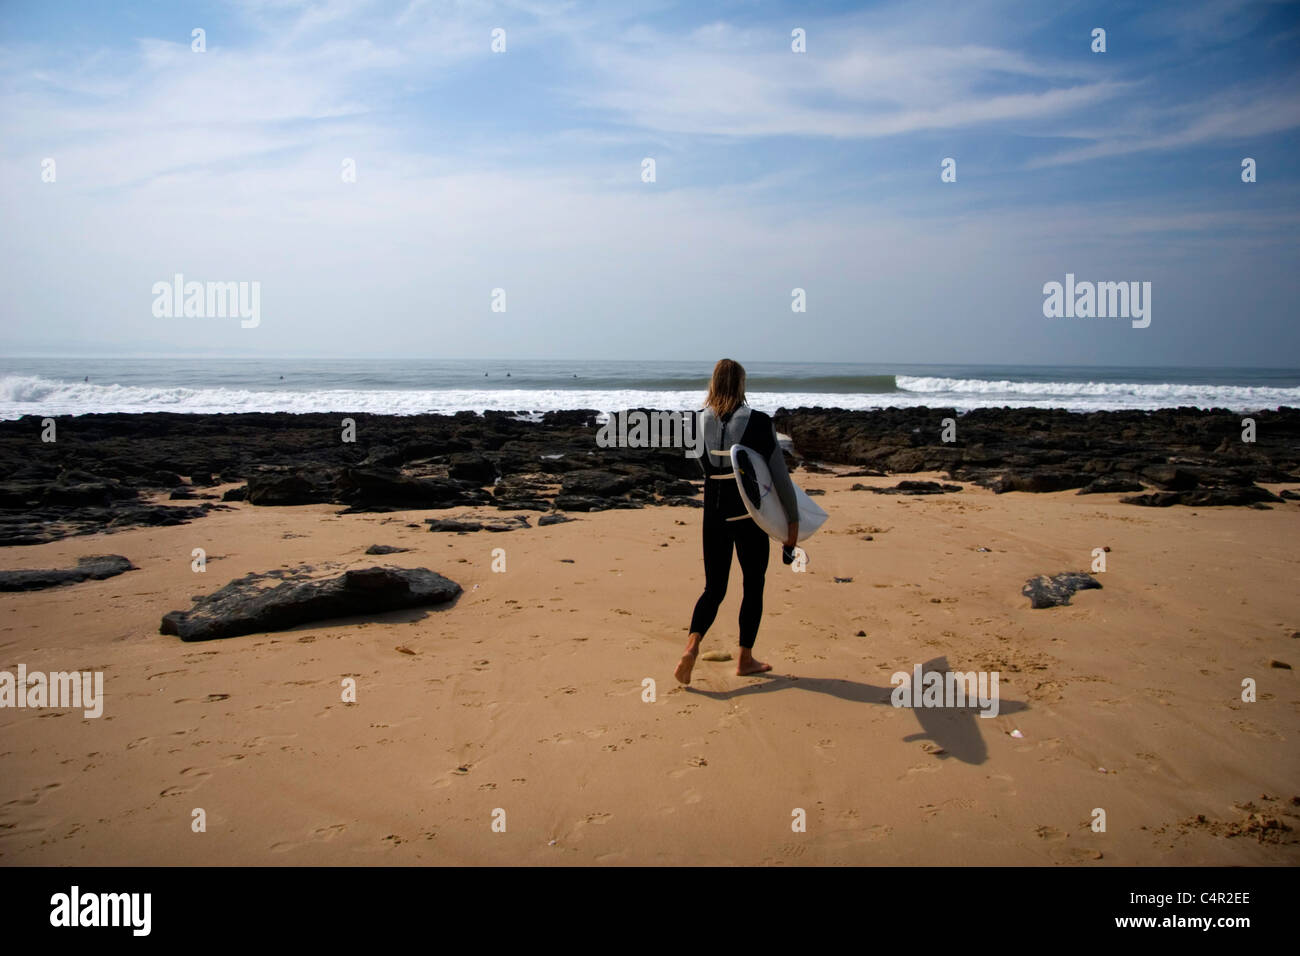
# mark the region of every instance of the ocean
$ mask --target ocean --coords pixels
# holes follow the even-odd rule
[[[417,360],[0,357],[0,419],[114,412],[223,413],[240,412],[364,412],[396,415],[494,410],[534,413],[560,409],[590,408],[605,411],[637,407],[684,409],[701,406],[713,362]],[[760,410],[814,406],[860,409],[919,406],[973,408],[1009,406],[1053,407],[1081,411],[1175,407],[1224,408],[1241,412],[1300,405],[1300,369],[1110,368],[1031,366],[896,365],[747,362],[749,403]]]

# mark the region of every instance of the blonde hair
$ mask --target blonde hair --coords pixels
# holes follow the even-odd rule
[[[715,365],[705,406],[711,410],[719,420],[731,415],[737,408],[745,403],[745,390],[746,374],[744,369],[738,362],[725,358],[718,361]]]

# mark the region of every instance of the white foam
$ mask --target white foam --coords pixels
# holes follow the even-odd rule
[[[35,376],[10,375],[0,378],[0,418],[11,419],[24,415],[55,416],[116,412],[234,413],[245,412],[362,412],[399,415],[494,410],[541,411],[586,408],[605,411],[630,408],[695,409],[703,403],[703,390],[573,389],[464,389],[392,390],[363,389],[273,390],[106,385],[58,381]],[[753,406],[770,411],[783,407],[817,406],[863,409],[925,405],[969,409],[991,406],[1061,407],[1080,411],[1188,406],[1249,411],[1286,405],[1300,406],[1300,388],[1166,384],[1046,383],[898,376],[899,391],[893,393],[751,392],[748,397]]]
[[[1150,409],[1187,406],[1206,408],[1217,407],[1244,411],[1300,404],[1300,388],[1251,386],[1160,383],[1058,382],[1015,382],[1007,380],[991,380],[901,376],[896,379],[897,387],[915,396],[923,396],[938,404],[951,404],[949,398],[960,398],[965,407],[1010,405],[1066,407],[1081,410],[1124,409]]]

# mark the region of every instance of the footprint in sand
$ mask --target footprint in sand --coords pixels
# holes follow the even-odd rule
[[[1053,826],[1041,825],[1035,828],[1036,835],[1048,845],[1048,854],[1054,862],[1068,864],[1090,862],[1102,859],[1103,854],[1099,850],[1085,846],[1069,845],[1069,834]]]
[[[910,766],[905,773],[898,780],[903,781],[920,774],[931,774],[939,772],[942,768],[940,764],[934,763]]]
[[[32,806],[38,804],[41,799],[50,791],[62,787],[61,783],[56,782],[35,788],[29,796],[15,799],[7,802],[3,806]]]
[[[688,767],[674,770],[669,773],[670,778],[677,779],[697,769],[707,766],[707,761],[704,757],[696,755],[688,759]]]
[[[158,739],[160,739],[154,736],[146,736],[135,739],[126,745],[126,749],[130,750]],[[198,728],[185,729],[172,731],[166,736],[171,737],[183,736]]]
[[[183,769],[180,775],[193,778],[193,784],[189,786],[173,785],[162,790],[159,795],[164,797],[177,795],[195,790],[203,779],[211,775],[210,771],[192,767]]]
[[[1233,721],[1233,726],[1245,733],[1260,737],[1269,737],[1277,739],[1282,739],[1282,735],[1274,731],[1262,727],[1250,721],[1244,720]]]
[[[1015,780],[1012,776],[1004,774],[990,774],[988,778],[1003,796],[1017,796],[1017,791],[1015,784]]]

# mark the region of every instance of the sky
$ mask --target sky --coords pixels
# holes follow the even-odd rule
[[[371,0],[157,3],[0,0],[0,353],[691,360],[728,354],[756,361],[1091,365],[1300,366],[1300,2],[894,2],[842,4]],[[1126,319],[1045,317],[1044,284],[1075,281],[1151,282],[1151,324],[1137,329]],[[154,285],[184,281],[258,283],[260,308],[255,328],[229,316],[156,316]],[[1241,181],[1244,158],[1254,159],[1256,182]],[[793,312],[793,289],[802,289],[807,311]],[[1105,52],[1093,52],[1095,29],[1105,30]],[[942,180],[944,160],[955,161],[955,182]]]

